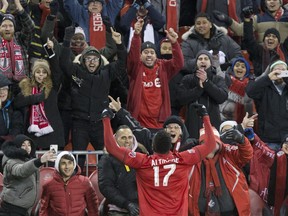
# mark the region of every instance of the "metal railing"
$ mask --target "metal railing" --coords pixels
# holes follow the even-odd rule
[[[99,160],[99,157],[104,154],[104,151],[99,151],[100,150],[96,151],[68,151],[70,152],[74,155],[77,163],[78,163],[79,154],[80,155],[85,155],[86,157],[86,161],[84,166],[84,170],[82,170],[82,173],[85,173],[86,176],[89,176],[90,172],[97,169],[97,164]],[[48,151],[36,151],[36,157],[39,157]],[[0,151],[0,155],[3,155],[3,153],[4,152]],[[48,164],[47,162],[45,166],[48,166]],[[58,155],[60,152],[62,151],[58,151]]]
[[[99,160],[99,157],[104,154],[104,151],[99,151],[99,150],[97,151],[68,151],[70,152],[74,155],[77,163],[78,163],[79,154],[80,155],[85,155],[86,161],[84,166],[84,170],[82,170],[82,173],[85,173],[86,176],[89,176],[90,172],[97,169],[97,164]],[[36,151],[36,157],[38,157],[41,155],[42,155],[47,151]],[[60,152],[62,151],[58,151],[58,155]],[[47,164],[46,165],[47,167]]]

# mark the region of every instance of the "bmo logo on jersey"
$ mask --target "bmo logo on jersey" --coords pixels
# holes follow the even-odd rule
[[[146,88],[153,88],[151,87],[161,88],[161,85],[160,78],[157,78],[153,81],[147,82],[143,81],[143,86]]]

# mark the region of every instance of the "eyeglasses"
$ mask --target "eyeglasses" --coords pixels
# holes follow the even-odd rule
[[[0,87],[0,92],[4,92],[9,90],[9,87],[2,87],[1,89]]]
[[[179,126],[166,126],[166,129],[170,130],[174,129],[175,130],[180,130],[181,127]]]
[[[86,57],[85,59],[84,57],[85,62],[99,62],[99,58],[97,57],[92,57],[94,58],[90,57]]]

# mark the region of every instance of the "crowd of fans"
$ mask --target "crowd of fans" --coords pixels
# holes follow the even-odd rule
[[[35,178],[41,165],[51,160],[50,144],[57,144],[61,152],[70,142],[73,151],[85,151],[89,143],[97,150],[107,150],[109,154],[102,156],[99,162],[99,188],[104,196],[109,215],[226,215],[288,215],[288,63],[288,1],[282,0],[210,1],[164,0],[0,0],[0,144],[4,153],[1,171],[5,174],[0,215],[10,212],[14,215],[26,215],[31,213],[37,195]],[[97,215],[98,201],[95,191],[89,184],[89,179],[80,176],[85,163],[85,156],[77,156],[77,162],[71,153],[64,151],[56,158],[54,179],[44,187],[40,203],[40,215]],[[48,150],[40,159],[33,159],[36,150]],[[253,203],[253,196],[261,197],[263,203]],[[81,200],[74,208],[70,208],[69,203]],[[21,202],[21,195],[29,198],[29,202]],[[10,187],[15,187],[16,193],[11,193]]]

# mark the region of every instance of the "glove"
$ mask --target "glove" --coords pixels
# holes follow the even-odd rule
[[[209,50],[212,50],[213,51],[213,55],[217,55],[219,52],[221,44],[219,40],[217,38],[213,37],[209,42],[208,46]]]
[[[203,117],[208,115],[208,113],[206,107],[202,104],[197,104],[195,103],[191,105],[195,108],[195,109],[198,115],[198,116]]]
[[[139,9],[142,4],[142,1],[140,0],[134,0],[133,5],[132,3],[132,7],[136,8],[136,10],[140,10]]]
[[[75,33],[75,27],[73,26],[69,26],[65,28],[65,32],[63,40],[63,45],[67,47],[71,46],[70,45],[71,38],[72,38]]]
[[[139,214],[139,208],[137,204],[135,203],[130,202],[127,207],[128,212],[129,210],[130,216],[138,216]]]
[[[53,0],[50,4],[50,15],[55,16],[56,16],[59,9],[59,5],[57,1],[55,0]]]
[[[38,104],[43,101],[45,100],[45,88],[43,88],[43,89],[40,93],[31,95],[27,97],[30,97],[30,104]]]
[[[247,6],[242,9],[242,13],[244,17],[245,18],[249,18],[254,14],[253,7],[251,6]]]
[[[244,136],[240,131],[236,129],[231,129],[233,130],[230,130],[225,133],[226,134],[225,138],[226,136],[226,140],[231,141],[235,141],[236,143],[243,144],[244,142]]]
[[[107,117],[111,119],[113,119],[115,115],[113,111],[109,108],[105,109],[102,111],[101,117],[103,118]]]
[[[214,15],[215,19],[221,22],[223,22],[229,26],[231,26],[233,21],[230,17],[223,13],[219,11],[215,10],[213,12],[213,17]]]
[[[244,134],[249,140],[253,140],[255,135],[254,136],[254,132],[253,128],[247,128],[244,130]]]
[[[112,27],[112,25],[108,16],[102,16],[102,20],[104,24],[106,27],[106,31],[110,33],[111,33],[111,31],[110,27]]]

